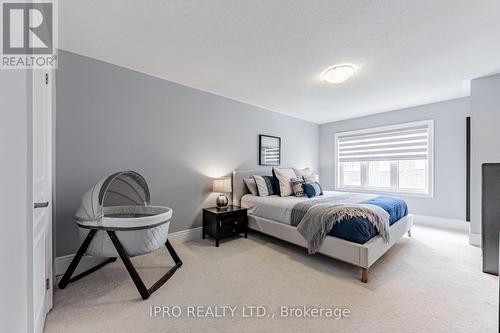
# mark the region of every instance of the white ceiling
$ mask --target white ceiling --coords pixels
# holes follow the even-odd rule
[[[323,123],[469,95],[469,80],[473,78],[500,72],[500,0],[386,0],[382,1],[360,0],[156,0],[60,0],[60,47],[64,49],[237,100],[318,123]],[[350,61],[360,66],[360,71],[345,84],[333,85],[321,81],[318,76],[329,65]]]

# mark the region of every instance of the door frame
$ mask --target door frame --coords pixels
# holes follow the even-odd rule
[[[33,304],[33,274],[34,276],[33,267],[33,234],[34,230],[33,225],[33,70],[26,70],[27,82],[27,148],[27,153],[26,157],[27,165],[26,183],[27,193],[26,207],[27,213],[26,225],[27,235],[27,284],[26,288],[27,292],[27,326],[28,332],[34,332],[34,326],[35,322]]]

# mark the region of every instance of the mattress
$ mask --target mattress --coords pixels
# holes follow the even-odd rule
[[[326,197],[331,197],[335,202],[348,204],[351,203],[367,203],[379,206],[385,210],[390,216],[389,224],[391,225],[408,214],[406,202],[402,199],[394,197],[382,196],[372,194],[329,191],[324,191],[324,195],[313,198],[291,196],[287,197],[276,196],[260,197],[247,194],[241,198],[241,206],[247,208],[248,214],[268,219],[289,225],[291,224],[291,215],[292,209],[296,203],[307,200],[317,200]],[[376,228],[365,218],[356,217],[340,222],[330,231],[329,235],[361,244],[366,242],[378,234]]]

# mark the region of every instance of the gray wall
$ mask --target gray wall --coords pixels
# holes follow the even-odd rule
[[[57,256],[74,253],[79,243],[73,216],[80,204],[81,197],[96,181],[118,170],[129,169],[136,170],[145,176],[151,188],[153,204],[171,206],[174,210],[174,218],[170,228],[173,232],[201,226],[201,208],[213,205],[217,194],[211,193],[211,178],[230,174],[234,168],[255,168],[258,162],[258,134],[268,134],[282,137],[282,165],[289,166],[318,168],[318,125],[163,80],[113,65],[61,50],[59,54],[59,68],[57,72],[56,195],[56,224]]]
[[[455,219],[465,220],[465,145],[466,141],[465,134],[465,118],[470,114],[470,98],[462,98],[453,100],[367,116],[353,119],[320,125],[320,174],[322,186],[328,189],[334,189],[335,184],[334,167],[334,134],[338,132],[430,119],[434,119],[434,198],[406,197],[411,213]]]
[[[499,128],[500,120],[500,74],[489,76],[472,80],[471,89],[471,177],[471,236],[478,240],[481,232],[481,165],[486,162],[493,163],[500,163],[500,132]]]
[[[28,87],[28,72],[21,70],[1,70],[0,79],[0,113],[2,121],[0,121],[0,155],[2,159],[0,166],[1,181],[0,200],[0,210],[2,214],[2,231],[0,235],[0,258],[3,273],[0,277],[0,294],[2,298],[0,305],[0,328],[6,332],[28,332],[30,317],[28,298],[28,264],[31,259],[28,249],[31,234],[28,226],[32,224],[32,211],[33,207],[31,181],[31,154],[29,141],[32,137],[31,130],[28,126],[31,122],[31,109],[28,104],[31,91]]]

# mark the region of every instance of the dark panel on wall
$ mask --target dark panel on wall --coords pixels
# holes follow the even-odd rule
[[[471,117],[466,117],[466,221],[470,223],[470,167],[471,141]]]
[[[498,275],[499,255],[499,243],[500,221],[500,163],[486,163],[482,165],[482,214],[481,218],[482,224],[482,240],[483,262],[483,272]]]

